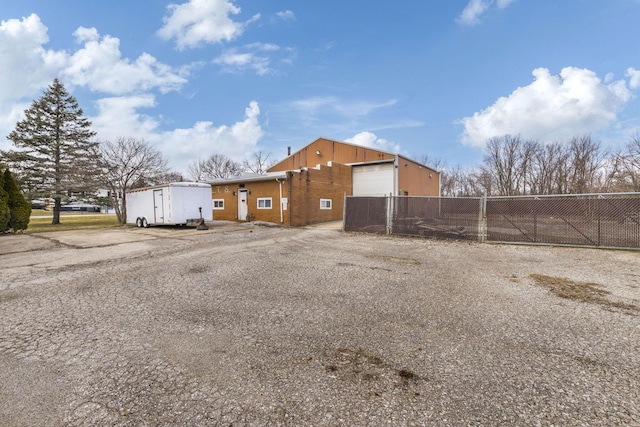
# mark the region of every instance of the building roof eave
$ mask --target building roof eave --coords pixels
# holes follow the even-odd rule
[[[271,173],[263,175],[253,176],[241,176],[228,179],[222,179],[208,182],[213,185],[221,185],[251,182],[266,181],[278,179],[283,179],[287,177],[287,172]]]
[[[374,161],[362,162],[346,163],[347,166],[355,167],[360,166],[388,163],[394,163],[396,159],[392,158],[391,159],[375,160]]]

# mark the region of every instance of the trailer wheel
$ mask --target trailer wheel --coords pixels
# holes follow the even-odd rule
[[[143,217],[141,220],[142,227],[144,228],[148,228],[149,226],[149,224],[146,218]]]
[[[136,221],[136,226],[139,228],[143,227],[142,226],[142,220],[141,218],[137,218]]]

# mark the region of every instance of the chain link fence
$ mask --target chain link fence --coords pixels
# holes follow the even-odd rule
[[[389,197],[347,197],[345,206],[344,221],[344,225],[349,224],[349,231],[358,231],[381,234],[387,234],[388,230],[388,211],[391,201]]]
[[[390,225],[390,233],[394,234],[415,235],[429,237],[462,239],[469,240],[477,240],[480,232],[482,219],[480,213],[482,198],[449,198],[427,197],[394,197],[389,199],[392,204],[392,215]]]
[[[556,244],[619,248],[640,248],[640,193],[616,193],[608,194],[465,198],[423,197],[347,197],[344,224],[345,231],[358,231],[480,241],[515,242],[537,244]]]

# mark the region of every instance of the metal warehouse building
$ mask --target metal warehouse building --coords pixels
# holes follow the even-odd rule
[[[387,195],[414,196],[438,196],[440,192],[440,175],[437,171],[401,155],[324,138],[320,138],[271,167],[266,174],[260,175],[253,174],[240,176],[232,179],[212,182],[213,220],[264,221],[297,226],[343,219],[344,196],[383,196]]]

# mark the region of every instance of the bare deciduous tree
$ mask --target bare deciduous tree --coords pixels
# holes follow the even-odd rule
[[[188,173],[191,179],[198,181],[210,181],[218,179],[227,179],[233,176],[239,175],[243,172],[243,168],[241,164],[232,160],[227,156],[223,154],[214,154],[206,159],[198,159],[191,162],[188,166]]]
[[[253,154],[250,159],[245,159],[243,163],[245,171],[257,174],[262,174],[266,173],[267,169],[272,166],[277,162],[271,158],[271,153],[265,153],[261,150],[254,153]]]
[[[445,197],[464,197],[481,196],[486,189],[491,189],[491,185],[486,182],[481,170],[471,169],[464,169],[459,165],[452,168],[446,168],[441,170],[441,195]]]
[[[520,195],[526,193],[526,171],[530,164],[531,155],[533,154],[533,142],[525,141],[519,136],[504,135],[506,136],[492,138],[487,141],[485,157],[484,157],[482,169],[485,175],[491,176],[495,190],[500,195]]]
[[[194,181],[204,181],[206,178],[206,172],[205,174],[206,166],[206,160],[200,158],[190,162],[187,166],[187,175]]]
[[[488,140],[484,160],[481,169],[485,176],[490,176],[494,192],[488,194],[505,195],[550,194],[584,193],[598,191],[609,186],[612,165],[607,164],[607,154],[601,150],[600,143],[592,140],[590,136],[575,137],[566,143],[556,142],[544,144],[534,141],[528,141],[509,135]]]
[[[602,166],[605,155],[602,151],[600,142],[593,141],[590,135],[586,135],[572,138],[569,145],[571,166],[568,181],[569,192],[579,194],[598,190]]]
[[[429,167],[437,171],[442,171],[446,169],[446,161],[440,158],[430,156],[426,154],[422,154],[420,155],[416,155],[412,156],[413,160],[421,164]]]
[[[617,187],[622,191],[640,191],[640,133],[634,133],[623,149],[612,155],[613,169],[612,173],[617,183]]]
[[[175,171],[171,170],[167,172],[158,176],[160,182],[156,184],[171,182],[182,182],[186,181],[182,173]]]
[[[566,181],[569,153],[565,146],[559,142],[551,142],[553,143],[543,144],[536,143],[531,154],[530,166],[527,170],[527,180],[530,186],[529,194],[551,194],[566,193]]]
[[[115,196],[114,206],[118,220],[123,225],[126,221],[126,191],[132,188],[145,185],[151,182],[157,181],[159,177],[168,172],[167,161],[159,150],[155,149],[146,140],[128,137],[120,137],[112,141],[105,141],[100,144],[99,149],[103,174],[103,181],[114,198]],[[120,206],[117,200],[119,193],[122,197]]]

